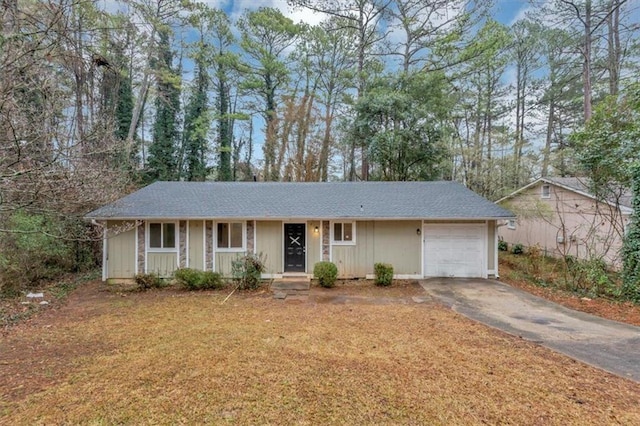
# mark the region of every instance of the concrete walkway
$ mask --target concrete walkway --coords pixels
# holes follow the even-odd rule
[[[640,383],[640,327],[633,326],[605,319],[569,309],[494,280],[443,278],[422,280],[421,285],[427,292],[447,306],[469,318],[537,343],[599,368]]]

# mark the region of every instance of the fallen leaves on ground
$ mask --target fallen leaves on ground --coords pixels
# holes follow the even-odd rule
[[[60,309],[48,311],[0,336],[0,368],[4,374],[0,386],[0,424],[125,424],[129,423],[188,424],[215,424],[225,422],[245,424],[640,424],[640,385],[583,364],[536,345],[484,327],[432,303],[386,303],[378,304],[338,303],[286,303],[258,294],[237,294],[221,305],[228,292],[191,293],[171,291],[121,294],[104,291],[104,285],[95,282],[76,291]],[[346,291],[392,300],[395,289],[357,288]]]
[[[530,282],[525,279],[522,274],[519,274],[509,262],[500,261],[499,269],[501,274],[500,281],[546,299],[567,307],[573,309],[595,315],[603,318],[635,325],[640,326],[640,306],[629,302],[624,302],[612,300],[604,298],[592,298],[580,296],[573,293],[552,287],[541,287]]]

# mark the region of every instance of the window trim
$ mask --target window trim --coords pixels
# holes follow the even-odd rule
[[[146,252],[163,253],[174,253],[178,252],[179,244],[179,236],[180,230],[178,221],[170,221],[162,220],[158,221],[154,220],[155,221],[146,221],[145,237],[146,243]],[[150,247],[150,228],[151,224],[160,224],[161,226],[161,242],[164,243],[163,233],[165,228],[162,225],[167,224],[174,224],[175,231],[174,232],[174,248],[156,247]]]
[[[545,184],[541,186],[541,198],[543,199],[547,199],[551,198],[551,187],[549,184]],[[545,196],[545,188],[549,189],[548,190],[547,194]]]
[[[514,219],[509,219],[507,223],[507,228],[511,230],[515,230],[516,228],[516,220]]]
[[[331,245],[341,245],[345,246],[352,245],[356,245],[356,221],[352,221],[348,220],[343,221],[337,220],[339,221],[330,221],[330,235]],[[342,230],[344,230],[344,224],[348,223],[352,225],[352,241],[337,241],[336,242],[334,232],[336,222],[343,224]]]
[[[240,253],[246,251],[247,230],[246,221],[231,220],[224,221],[214,221],[214,236],[213,240],[214,252]],[[240,223],[242,226],[242,246],[238,247],[230,248],[232,247],[222,248],[218,247],[218,224],[222,223],[230,224],[235,223]],[[231,226],[229,226],[229,233],[231,229]],[[230,240],[230,234],[229,236],[229,242]]]

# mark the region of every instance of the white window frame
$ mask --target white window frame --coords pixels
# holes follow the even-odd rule
[[[345,221],[330,221],[330,239],[332,245],[356,245],[356,222],[347,220]],[[344,224],[352,224],[352,241],[337,241],[336,242],[334,232],[336,222],[342,224],[342,232],[344,235]]]
[[[514,219],[509,219],[507,223],[507,228],[511,230],[515,230],[516,228],[516,220]]]
[[[551,186],[547,184],[541,186],[541,198],[544,199],[549,199],[551,196]],[[545,188],[547,188],[547,192],[545,195]]]
[[[178,252],[179,246],[179,232],[180,234],[179,223],[176,221],[170,221],[155,220],[151,221],[146,221],[146,230],[145,235],[147,252],[155,252],[174,253]],[[175,229],[174,236],[175,240],[173,248],[167,248],[163,247],[159,248],[150,246],[150,228],[151,224],[161,224],[161,242],[164,242],[163,234],[164,230],[164,224],[174,224]]]
[[[246,227],[246,221],[230,220],[228,221],[215,221],[214,224],[214,239],[213,237],[214,252],[246,252]],[[242,226],[242,247],[226,248],[222,248],[218,247],[218,225],[225,223],[230,225],[233,223],[240,223]],[[231,241],[230,234],[229,236],[229,242]],[[229,233],[231,229],[231,226],[229,226]]]

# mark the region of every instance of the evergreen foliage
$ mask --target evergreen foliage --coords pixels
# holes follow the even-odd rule
[[[350,137],[368,142],[369,158],[373,164],[371,175],[374,179],[396,181],[419,180],[434,180],[442,177],[441,163],[447,151],[442,141],[442,121],[446,106],[443,94],[444,76],[440,74],[427,75],[416,73],[411,75],[390,76],[376,80],[355,106],[357,114],[351,129]]]
[[[179,179],[177,147],[179,138],[180,86],[180,76],[173,71],[173,53],[170,42],[170,31],[165,28],[159,32],[160,38],[160,59],[157,64],[157,94],[155,103],[156,113],[153,131],[153,140],[149,148],[149,153],[145,178],[148,183],[158,180],[169,181]]]
[[[314,278],[316,278],[321,286],[327,288],[331,288],[335,286],[335,282],[337,278],[338,272],[337,266],[333,263],[328,261],[323,261],[315,263],[313,271]]]
[[[196,72],[195,85],[188,103],[185,109],[185,121],[183,139],[183,145],[185,148],[185,180],[192,181],[205,181],[207,174],[208,133],[210,128],[210,117],[208,113],[208,101],[209,79],[206,69],[205,63],[200,54],[196,59]]]
[[[624,239],[623,254],[623,282],[622,293],[629,299],[640,303],[640,163],[636,163],[632,170],[632,185],[633,199],[632,204],[633,212],[631,216],[631,221]]]
[[[382,263],[375,263],[374,266],[375,280],[375,284],[379,286],[389,286],[392,284],[394,271],[392,264]]]

